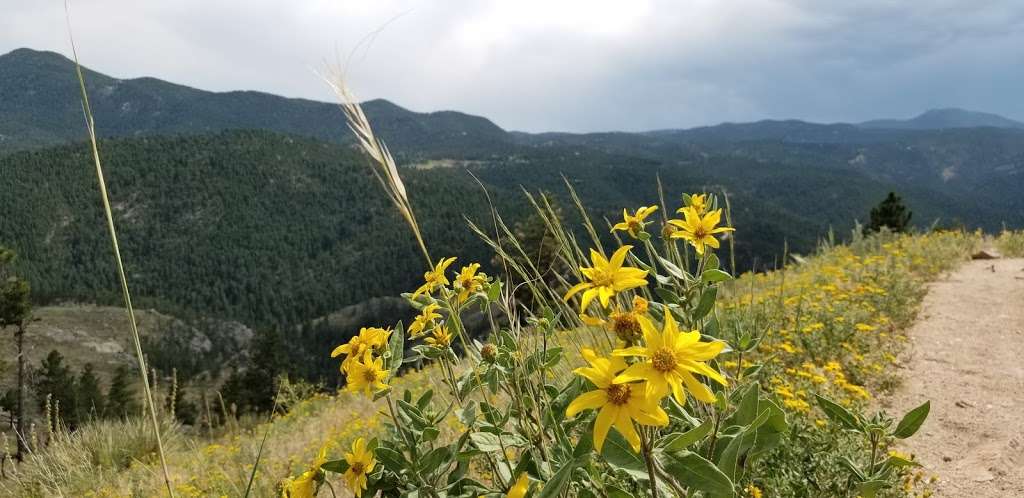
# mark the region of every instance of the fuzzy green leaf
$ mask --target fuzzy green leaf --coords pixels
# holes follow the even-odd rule
[[[911,437],[916,433],[927,418],[930,411],[930,400],[926,402],[907,413],[898,424],[893,434],[894,437],[904,439]]]

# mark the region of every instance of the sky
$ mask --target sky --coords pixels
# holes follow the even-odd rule
[[[333,95],[315,73],[334,63],[345,67],[351,88],[361,99],[384,98],[416,111],[455,110],[486,116],[505,129],[528,131],[635,131],[771,119],[795,118],[819,122],[856,122],[875,118],[910,117],[930,108],[960,107],[1024,119],[1024,0],[249,0],[72,0],[71,19],[82,64],[118,78],[149,76],[213,91],[244,89],[329,101]],[[63,0],[0,0],[0,54],[22,47],[70,53]]]

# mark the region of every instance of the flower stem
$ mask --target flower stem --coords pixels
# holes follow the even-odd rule
[[[658,498],[657,479],[657,474],[655,468],[655,464],[652,453],[652,439],[646,430],[642,429],[640,433],[641,438],[642,452],[647,469],[650,482],[651,494],[652,498]]]

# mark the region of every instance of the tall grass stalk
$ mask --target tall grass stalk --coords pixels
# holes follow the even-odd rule
[[[389,198],[409,225],[427,262],[428,269],[433,267],[435,261],[431,258],[420,229],[405,186],[399,174],[395,160],[384,142],[376,137],[370,124],[357,100],[345,83],[343,74],[340,69],[332,71],[330,76],[321,76],[335,94],[346,117],[348,126],[355,136],[364,152],[368,155],[374,164],[371,170],[382,185]]]
[[[104,178],[97,142],[94,119],[92,114],[81,66],[79,62],[71,28],[69,4],[65,3],[67,17],[69,38],[75,63],[76,73],[80,88],[83,111],[90,140],[92,154],[106,220],[118,273],[135,349],[138,369],[151,419],[165,483],[169,497],[175,497],[169,474],[155,406],[150,386],[139,333],[128,284],[120,251],[114,221]]]

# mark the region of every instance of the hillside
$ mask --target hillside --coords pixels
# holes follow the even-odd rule
[[[103,137],[203,133],[234,129],[260,129],[301,135],[341,143],[351,138],[338,105],[301,99],[291,99],[254,91],[208,92],[151,78],[119,79],[86,69],[85,76],[99,133]],[[74,63],[60,54],[22,49],[0,56],[0,154],[14,150],[84,140],[85,134]],[[468,151],[500,143],[505,132],[486,119],[455,112],[415,113],[384,100],[377,100],[364,103],[366,114],[376,123],[379,134],[400,151]]]
[[[179,315],[198,313],[255,324],[299,323],[367,299],[412,289],[421,270],[413,242],[360,157],[348,147],[271,133],[238,131],[191,137],[106,140],[102,145],[119,233],[134,291],[141,303]],[[464,216],[490,227],[487,197],[466,171],[471,171],[487,186],[492,201],[510,224],[525,219],[529,208],[520,188],[554,193],[571,221],[575,215],[561,175],[569,178],[596,219],[620,217],[621,208],[655,196],[659,174],[667,191],[728,190],[737,209],[734,222],[747,227],[736,243],[737,258],[742,267],[771,266],[785,242],[795,251],[807,251],[830,226],[844,230],[895,186],[846,169],[821,168],[732,156],[699,157],[680,164],[552,145],[539,149],[523,148],[517,156],[444,168],[409,168],[403,173],[425,232],[441,252],[488,264],[491,252],[465,227]],[[36,297],[45,303],[69,299],[115,305],[120,300],[86,146],[65,146],[0,157],[0,199],[3,242],[21,253],[20,270],[33,284]],[[967,218],[974,213],[951,198],[924,190],[906,190],[906,196],[923,221],[951,212]]]
[[[51,350],[56,350],[64,356],[65,362],[76,374],[88,363],[92,364],[101,380],[108,381],[119,366],[133,367],[136,362],[127,316],[123,308],[103,306],[69,305],[39,307],[33,313],[34,319],[25,336],[25,352],[27,365],[35,369]],[[237,323],[220,323],[213,333],[151,309],[138,309],[136,315],[140,333],[153,366],[159,368],[168,360],[160,355],[172,353],[187,356],[204,363],[227,362],[242,353],[252,338],[253,331]],[[0,379],[0,385],[13,386],[16,373],[13,360],[16,356],[15,342],[5,335],[0,342],[0,357],[9,359]],[[169,348],[149,347],[159,344],[167,344],[172,341],[184,343],[186,348],[173,351]]]

